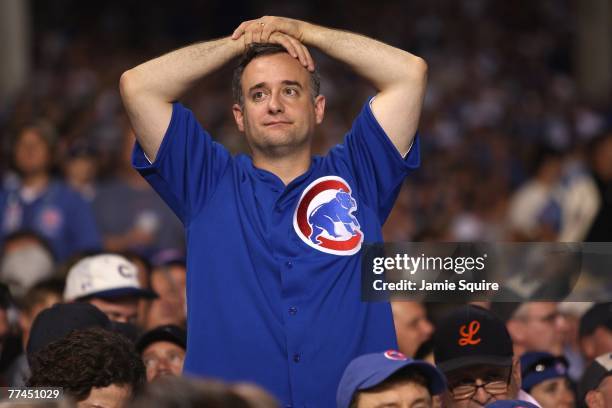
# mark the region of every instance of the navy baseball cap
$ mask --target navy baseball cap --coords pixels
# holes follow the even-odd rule
[[[539,408],[538,406],[530,402],[519,400],[499,400],[486,405],[485,408]]]
[[[481,364],[505,367],[512,367],[513,347],[511,338],[503,321],[490,311],[478,306],[466,305],[457,309],[440,322],[434,335],[434,356],[437,367],[445,373],[457,369]]]
[[[337,393],[337,404],[338,408],[348,408],[356,392],[362,390],[372,388],[380,384],[397,372],[406,367],[413,367],[426,377],[429,385],[428,388],[432,394],[441,394],[446,388],[446,381],[444,375],[434,366],[424,361],[416,360],[407,357],[399,351],[391,350],[388,351],[363,355],[356,358],[351,361],[345,370],[340,382]]]
[[[527,352],[520,357],[521,365],[521,371],[522,379],[521,388],[528,392],[536,385],[546,380],[563,377],[567,377],[568,369],[568,361],[563,357],[558,357],[546,352]]]
[[[149,345],[159,341],[166,341],[173,343],[186,350],[186,331],[182,328],[178,326],[169,324],[170,325],[165,325],[159,326],[143,334],[136,344],[136,348],[139,353],[142,353]]]
[[[28,360],[34,352],[35,353],[43,348],[47,345],[68,335],[73,330],[77,330],[96,327],[112,330],[112,324],[106,315],[96,307],[87,303],[69,303],[67,304],[57,304],[40,312],[35,319],[32,325],[26,349]]]
[[[594,390],[599,386],[603,379],[612,374],[612,353],[606,353],[601,355],[594,360],[585,371],[578,385],[578,401],[584,401],[586,395],[590,390]]]

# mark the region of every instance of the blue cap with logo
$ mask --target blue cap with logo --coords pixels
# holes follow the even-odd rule
[[[397,372],[406,367],[413,367],[427,379],[429,391],[433,394],[438,394],[443,392],[446,388],[446,381],[444,375],[434,366],[424,361],[411,359],[400,352],[393,350],[363,355],[358,357],[351,361],[345,370],[340,382],[337,393],[337,404],[338,408],[348,408],[356,391],[365,390],[374,387],[380,384]]]
[[[568,361],[563,357],[558,357],[546,352],[527,352],[520,356],[522,381],[521,388],[528,392],[536,385],[546,380],[563,377],[567,377],[568,367]]]

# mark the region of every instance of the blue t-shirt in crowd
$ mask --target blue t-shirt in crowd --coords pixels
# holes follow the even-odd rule
[[[335,147],[324,157],[314,157],[309,170],[286,186],[275,174],[254,167],[250,157],[243,155],[233,156],[200,127],[192,112],[175,102],[171,121],[153,164],[148,161],[140,145],[135,146],[133,163],[185,224],[187,244],[188,345],[184,369],[188,374],[257,383],[273,393],[285,407],[334,407],[336,389],[344,369],[353,358],[362,354],[396,348],[395,333],[389,303],[365,303],[360,301],[360,250],[362,242],[382,242],[381,227],[390,212],[403,180],[409,171],[419,166],[418,138],[404,160],[374,118],[369,103],[365,105],[342,144]]]
[[[62,182],[55,180],[50,183],[44,192],[31,200],[24,199],[20,185],[7,186],[0,191],[0,244],[6,235],[21,230],[29,230],[39,234],[49,242],[58,260],[63,261],[78,252],[88,250],[99,250],[101,246],[101,241],[92,211],[88,203],[75,191]]]

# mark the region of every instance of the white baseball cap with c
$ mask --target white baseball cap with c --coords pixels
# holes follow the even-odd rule
[[[138,278],[137,266],[122,256],[114,254],[100,254],[83,258],[70,268],[67,276],[64,294],[64,301],[78,300],[88,297],[113,298],[129,296],[145,298],[154,298],[158,295],[150,290],[141,288]]]

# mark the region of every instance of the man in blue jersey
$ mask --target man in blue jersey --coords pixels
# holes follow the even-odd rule
[[[418,141],[415,136],[425,90],[427,65],[419,57],[363,36],[291,19],[268,16],[242,23],[230,37],[191,45],[147,62],[122,74],[121,95],[138,139],[132,162],[177,214],[186,227],[187,249],[188,344],[184,370],[189,374],[218,377],[230,381],[253,381],[272,391],[285,406],[334,407],[335,391],[345,366],[357,355],[397,348],[389,304],[360,302],[360,248],[364,242],[381,242],[381,230],[407,172],[419,166]],[[323,157],[312,157],[311,144],[316,126],[324,119],[325,97],[319,94],[315,65],[306,46],[312,46],[348,65],[377,88],[377,96],[366,103],[343,142]],[[244,134],[252,154],[233,157],[200,126],[191,112],[176,101],[198,81],[240,54],[244,55],[235,73],[235,103],[232,108],[237,126]]]

